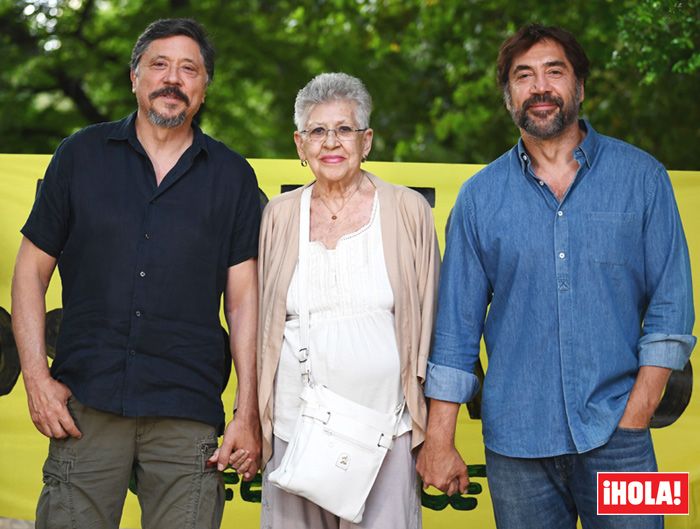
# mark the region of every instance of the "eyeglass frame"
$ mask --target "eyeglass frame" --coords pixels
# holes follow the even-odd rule
[[[328,137],[328,134],[332,131],[337,141],[343,142],[346,141],[350,141],[352,137],[342,138],[338,135],[338,129],[344,127],[348,127],[353,133],[364,132],[370,129],[368,128],[370,127],[353,129],[353,128],[347,125],[342,125],[334,129],[322,127],[316,127],[311,130],[302,130],[298,132],[307,138],[313,143],[320,143],[326,141]],[[323,137],[315,140],[310,137],[312,131],[320,128],[325,130],[325,133]]]

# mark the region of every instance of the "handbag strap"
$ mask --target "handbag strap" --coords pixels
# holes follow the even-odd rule
[[[312,387],[313,383],[309,355],[309,338],[310,320],[308,302],[308,260],[310,229],[310,210],[311,186],[302,191],[300,206],[299,239],[298,278],[297,285],[298,290],[297,295],[299,306],[300,338],[299,350],[295,355],[300,364],[303,384]]]

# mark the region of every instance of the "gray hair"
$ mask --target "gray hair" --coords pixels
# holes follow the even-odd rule
[[[215,51],[205,32],[204,27],[193,19],[179,18],[160,19],[151,23],[138,38],[132,50],[130,65],[131,70],[138,74],[138,67],[143,54],[154,40],[162,39],[177,36],[186,36],[198,43],[207,74],[207,85],[213,80]]]
[[[297,94],[294,107],[294,122],[298,131],[303,130],[310,112],[315,105],[331,101],[348,100],[356,103],[355,116],[358,128],[368,128],[370,116],[372,109],[372,98],[361,80],[348,74],[336,72],[337,73],[322,73],[313,78]]]

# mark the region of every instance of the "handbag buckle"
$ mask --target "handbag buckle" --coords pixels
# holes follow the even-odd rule
[[[393,444],[394,437],[392,435],[387,445],[386,442],[383,443],[385,437],[390,437],[388,436],[387,436],[383,433],[381,433],[377,442],[377,446],[379,447],[386,448],[390,450]]]

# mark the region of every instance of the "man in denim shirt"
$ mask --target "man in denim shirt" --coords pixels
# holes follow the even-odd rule
[[[483,333],[489,360],[483,391],[482,415],[488,478],[498,528],[539,529],[574,528],[579,516],[584,528],[662,528],[663,517],[596,516],[596,471],[656,471],[656,462],[648,426],[672,369],[683,369],[696,342],[691,333],[694,317],[688,250],[669,178],[661,163],[635,147],[597,133],[587,121],[577,119],[590,66],[584,51],[572,35],[561,28],[528,25],[502,44],[498,60],[498,73],[506,105],[522,135],[518,144],[463,185],[453,211],[442,271],[434,344],[424,393],[430,398],[429,430],[417,464],[426,485],[434,485],[450,494],[464,491],[468,482],[465,465],[454,446],[455,425],[460,403],[468,402],[479,389],[474,372]]]

